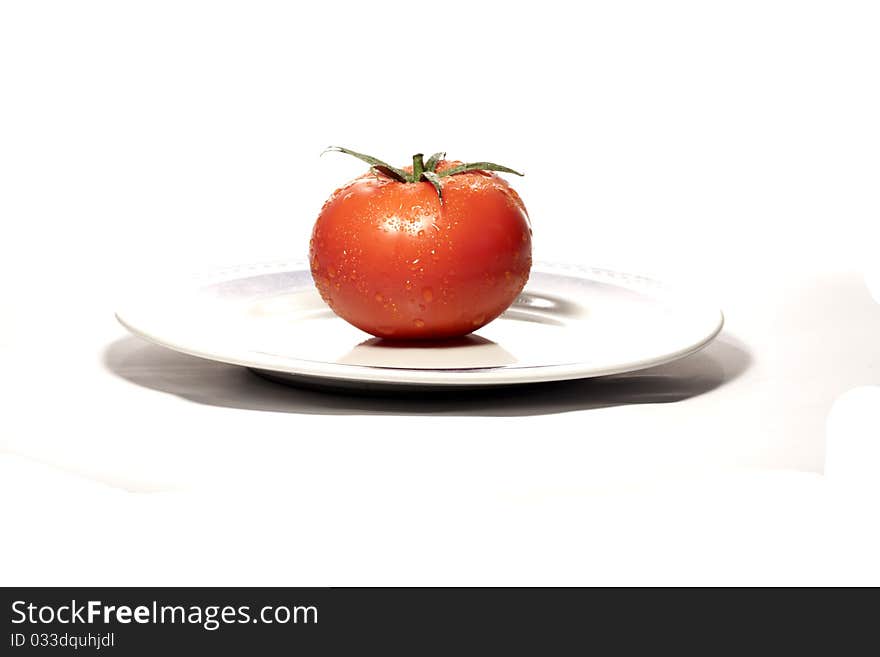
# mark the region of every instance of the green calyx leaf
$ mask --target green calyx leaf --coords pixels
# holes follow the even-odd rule
[[[398,182],[409,183],[429,182],[434,188],[442,206],[443,202],[441,179],[450,176],[471,171],[488,171],[508,173],[523,176],[523,174],[508,167],[489,162],[475,162],[465,163],[438,173],[436,171],[437,167],[445,158],[445,152],[434,153],[425,163],[422,153],[418,153],[413,156],[413,165],[411,174],[394,167],[377,158],[338,146],[330,146],[323,152],[340,152],[357,158],[369,164],[372,169]]]
[[[525,175],[517,171],[507,167],[489,162],[475,162],[471,163],[465,163],[439,173],[439,177],[447,177],[453,175],[470,171],[483,170],[510,173],[520,176]]]
[[[323,154],[327,152],[340,152],[357,158],[371,165],[371,167],[392,178],[402,182],[409,182],[408,177],[405,171],[396,168],[374,157],[337,146],[331,146],[321,153]]]
[[[442,187],[440,181],[438,174],[433,171],[426,171],[421,175],[430,183],[431,183],[437,193],[440,204],[443,205]]]
[[[446,153],[444,152],[438,152],[431,155],[425,165],[425,169],[431,172],[435,172],[437,166],[441,160],[445,159]]]

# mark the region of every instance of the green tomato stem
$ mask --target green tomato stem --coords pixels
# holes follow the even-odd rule
[[[421,181],[422,175],[425,168],[423,157],[424,157],[422,153],[414,154],[412,160],[413,164],[410,182],[416,183]]]

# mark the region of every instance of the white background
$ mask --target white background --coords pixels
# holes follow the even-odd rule
[[[880,500],[880,274],[875,267],[880,175],[880,11],[870,2],[476,3],[7,2],[0,5],[0,363],[0,526],[0,584],[361,584],[880,583],[876,503]],[[130,280],[159,271],[303,257],[316,213],[327,194],[363,168],[342,156],[317,157],[328,144],[340,144],[404,164],[415,151],[502,162],[528,174],[514,182],[531,211],[537,259],[605,266],[685,281],[712,293],[728,317],[724,335],[703,356],[659,371],[679,401],[645,404],[575,383],[561,394],[400,402],[341,398],[272,386],[235,369],[166,353],[125,336],[112,315]]]

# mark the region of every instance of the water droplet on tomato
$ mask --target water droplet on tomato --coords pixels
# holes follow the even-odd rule
[[[486,316],[481,314],[473,318],[472,323],[472,325],[477,326],[483,324]]]
[[[376,291],[374,298],[377,302],[381,303],[384,301],[384,297],[381,293],[377,292]]]
[[[429,287],[425,287],[422,291],[422,295],[423,299],[427,302],[431,302],[433,299],[433,290]]]
[[[411,290],[413,286],[412,282],[410,280],[406,280],[404,286],[406,290]]]
[[[414,326],[417,328],[421,328],[425,326],[425,322],[421,319],[416,318],[413,322]]]

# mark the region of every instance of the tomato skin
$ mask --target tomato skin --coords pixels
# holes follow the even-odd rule
[[[430,182],[403,183],[369,172],[336,191],[324,205],[315,224],[310,243],[311,274],[323,299],[339,317],[375,336],[394,339],[430,339],[460,336],[475,331],[500,315],[514,301],[527,282],[531,265],[531,233],[527,212],[517,193],[499,176],[481,170],[453,175],[442,179],[443,205]],[[458,163],[441,162],[438,172]]]

